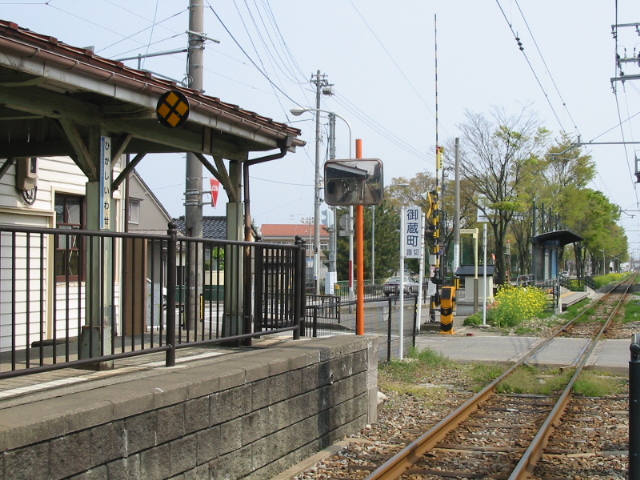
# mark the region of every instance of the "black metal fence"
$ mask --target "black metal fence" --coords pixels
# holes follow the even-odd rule
[[[304,243],[298,239],[296,245],[222,241],[179,237],[172,223],[166,235],[148,235],[72,229],[49,229],[11,226],[0,226],[0,378],[67,367],[75,367],[153,352],[166,352],[166,365],[174,365],[176,349],[190,346],[221,343],[249,345],[253,337],[288,332],[298,339],[305,308]]]
[[[419,333],[420,323],[418,316],[418,295],[405,295],[402,310],[400,310],[400,299],[398,295],[386,296],[383,292],[381,285],[377,297],[372,294],[367,296],[365,287],[364,320],[364,326],[365,334],[378,336],[378,353],[379,361],[388,361],[392,358],[399,357],[401,347],[404,355],[411,346],[415,346],[416,337]],[[307,295],[306,305],[305,326],[306,336],[323,337],[346,334],[356,334],[356,308],[355,301],[344,300],[342,296],[325,296]],[[429,310],[425,309],[426,316]]]

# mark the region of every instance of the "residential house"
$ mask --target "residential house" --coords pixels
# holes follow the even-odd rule
[[[8,261],[3,262],[0,270],[3,281],[12,278],[12,284],[19,287],[14,312],[10,311],[8,300],[0,311],[2,325],[11,325],[11,315],[16,315],[16,328],[28,330],[26,318],[34,305],[42,305],[45,314],[41,321],[45,328],[44,338],[52,338],[54,328],[59,336],[79,336],[79,322],[85,300],[85,278],[87,274],[82,267],[86,245],[74,235],[53,237],[47,236],[30,238],[28,246],[26,238],[16,234],[16,239],[3,241],[2,259],[13,259],[13,265]],[[0,224],[5,225],[82,230],[87,229],[86,202],[87,178],[70,157],[27,157],[3,160],[7,169],[0,178]],[[117,231],[122,231],[124,222],[122,195],[119,190],[114,192],[110,218]],[[59,295],[54,299],[49,293],[55,291],[55,282],[69,280],[68,297],[62,306]],[[39,329],[33,328],[34,336],[21,336],[18,347],[40,339]],[[0,344],[3,348],[11,345],[12,337],[10,329],[2,329]],[[120,304],[120,274],[113,279],[115,304]],[[40,248],[45,262],[30,257],[35,253],[40,254]],[[115,161],[114,174],[121,170],[121,161]],[[56,304],[56,310],[46,307],[51,304]],[[65,332],[66,319],[71,329]]]

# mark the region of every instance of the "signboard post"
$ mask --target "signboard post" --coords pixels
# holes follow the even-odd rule
[[[482,326],[487,326],[486,322],[487,284],[487,224],[489,221],[489,215],[493,214],[493,210],[487,206],[487,198],[481,195],[478,199],[479,209],[478,207],[477,222],[479,223],[483,223],[483,241],[484,245],[483,249],[484,253],[483,294],[483,321]]]
[[[421,258],[421,245],[422,217],[420,208],[414,205],[406,207],[403,205],[401,213],[401,230],[400,273],[400,284],[399,289],[400,301],[399,324],[399,359],[403,359],[404,341],[403,343],[404,333],[404,263],[406,258]]]

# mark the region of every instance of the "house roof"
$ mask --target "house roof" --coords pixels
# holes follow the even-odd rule
[[[290,237],[292,238],[298,235],[302,237],[308,237],[314,234],[314,224],[262,224],[260,228],[263,239],[266,239],[274,237]],[[326,226],[322,225],[320,227],[320,238],[329,238],[329,232]]]
[[[122,62],[98,56],[92,50],[69,45],[53,37],[33,32],[9,21],[0,20],[0,75],[3,86],[16,87],[7,89],[12,95],[0,91],[0,130],[5,127],[5,122],[12,122],[11,142],[0,138],[0,151],[7,156],[72,156],[77,154],[54,121],[60,118],[73,123],[73,131],[79,130],[80,136],[87,135],[83,129],[99,124],[113,136],[124,136],[117,141],[120,153],[195,152],[222,156],[244,161],[248,151],[262,151],[283,147],[290,138],[289,151],[306,143],[298,138],[300,130],[195,90],[184,87],[141,70],[127,67]],[[189,104],[189,116],[182,127],[170,132],[158,122],[156,108],[159,97],[168,91],[177,91],[185,96]],[[41,132],[36,141],[28,135],[31,130]],[[15,118],[26,119],[16,123]]]
[[[134,169],[132,173],[136,178],[149,197],[163,213],[166,216],[167,220],[171,220],[171,216],[164,206],[146,183],[138,172]]]
[[[203,216],[203,238],[208,239],[225,240],[227,235],[227,220],[225,216]],[[182,216],[174,220],[178,226],[178,230],[183,234],[186,235],[186,226],[185,217]]]
[[[455,275],[460,276],[475,276],[475,265],[462,265],[456,270]],[[495,269],[495,265],[487,265],[486,267],[487,275],[490,276],[494,275]],[[478,265],[478,273],[479,277],[484,275],[484,265]]]
[[[563,246],[568,244],[583,241],[582,237],[568,230],[560,230],[556,231],[548,232],[533,237],[532,243],[550,246]]]

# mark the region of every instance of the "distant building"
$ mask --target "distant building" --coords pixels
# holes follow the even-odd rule
[[[156,234],[166,234],[171,217],[160,201],[154,194],[138,173],[135,171],[128,177],[128,201],[126,206],[128,220],[127,227],[129,232]]]
[[[313,279],[314,239],[314,224],[262,224],[260,230],[262,241],[270,243],[287,244],[294,244],[296,236],[300,236],[306,243],[307,255],[307,279]],[[320,262],[318,270],[318,277],[322,283],[328,270],[328,258],[325,254],[329,249],[329,245],[330,235],[328,230],[324,225],[320,225],[320,241],[319,256]]]
[[[226,240],[227,230],[227,218],[224,216],[203,216],[202,226],[203,230],[203,238],[207,239],[222,240]],[[173,220],[178,224],[178,229],[183,235],[187,236],[186,229],[186,223],[184,215]]]

